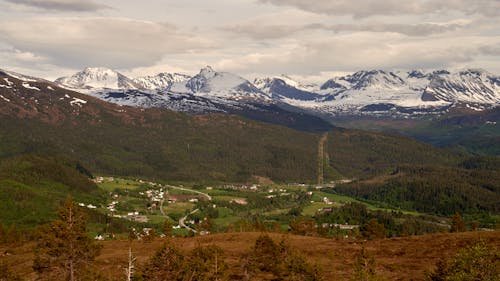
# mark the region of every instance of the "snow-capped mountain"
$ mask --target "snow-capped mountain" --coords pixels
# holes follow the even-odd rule
[[[102,68],[88,68],[69,77],[57,79],[55,82],[63,87],[87,94],[115,104],[148,108],[152,107],[165,108],[172,110],[192,113],[225,112],[244,109],[255,109],[255,105],[266,105],[270,103],[271,99],[251,83],[243,78],[227,72],[216,72],[209,66],[204,68],[196,75],[192,77],[182,74],[161,73],[155,76],[148,76],[131,79],[113,70]]]
[[[192,78],[188,75],[176,73],[161,73],[156,75],[139,77],[132,80],[143,89],[156,90],[168,90],[174,83],[178,83],[186,81]]]
[[[71,76],[58,78],[55,82],[60,85],[78,91],[95,91],[105,89],[139,89],[142,87],[131,79],[116,71],[102,67],[90,67]]]
[[[360,71],[353,74],[341,77],[337,77],[329,80],[322,85],[320,90],[332,90],[333,93],[343,91],[348,89],[353,90],[388,90],[399,89],[405,85],[405,81],[393,72],[386,72],[382,70],[372,70],[370,71]]]
[[[180,112],[186,112],[196,114],[202,113],[217,112],[224,113],[231,103],[226,103],[227,106],[221,106],[220,101],[205,98],[186,93],[166,93],[161,91],[147,90],[139,90],[131,89],[129,90],[111,90],[95,92],[88,94],[103,100],[112,103],[124,106],[130,106],[146,108],[164,108]]]
[[[266,93],[274,99],[284,100],[288,98],[292,99],[310,101],[314,101],[319,99],[323,96],[314,93],[315,85],[303,85],[300,83],[285,75],[280,76],[271,78],[258,78],[254,80],[254,85],[265,93]]]
[[[165,73],[131,79],[113,70],[102,68],[88,68],[70,77],[62,78],[55,81],[64,87],[88,94],[113,103],[142,107],[158,107],[194,113],[211,112],[226,112],[236,108],[246,108],[258,105],[272,105],[287,106],[314,114],[341,115],[363,115],[418,116],[432,114],[440,114],[452,107],[460,106],[480,110],[500,105],[500,77],[482,70],[469,69],[454,73],[444,70],[429,72],[418,70],[406,72],[393,72],[381,70],[359,71],[350,75],[334,77],[319,85],[303,84],[285,75],[269,78],[255,79],[253,83],[239,76],[226,72],[218,72],[208,66],[193,76]]]
[[[231,100],[250,101],[254,102],[257,101],[264,102],[272,100],[268,96],[246,79],[228,72],[215,72],[209,65],[201,70],[198,74],[185,82],[174,83],[169,90],[175,93],[192,93],[198,96],[208,97],[225,98]]]
[[[425,91],[427,98],[433,97],[434,99],[452,102],[459,102],[485,104],[498,104],[500,97],[500,76],[496,76],[483,70],[469,69],[452,74],[448,72],[443,71],[429,75],[429,84]]]
[[[334,115],[404,115],[439,114],[455,106],[465,106],[473,109],[480,110],[500,104],[500,77],[481,70],[466,70],[454,73],[442,70],[427,73],[420,70],[405,72],[391,72],[380,70],[361,71],[345,76],[335,77],[314,88],[295,87],[296,82],[277,78],[255,81],[260,89],[268,93],[274,98],[278,98],[283,102],[315,112]]]

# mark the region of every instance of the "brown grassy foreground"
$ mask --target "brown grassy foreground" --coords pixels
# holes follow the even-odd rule
[[[432,270],[439,259],[453,255],[458,249],[480,239],[484,240],[490,244],[500,246],[500,230],[491,232],[472,232],[453,234],[440,234],[387,239],[368,241],[339,241],[328,239],[289,235],[285,236],[292,246],[299,251],[311,262],[318,262],[323,269],[326,280],[348,280],[351,275],[356,257],[364,244],[367,251],[375,257],[377,274],[385,277],[389,280],[423,280],[427,271]],[[98,268],[107,276],[115,280],[124,280],[124,268],[127,262],[127,252],[130,244],[139,264],[144,263],[164,241],[159,239],[149,243],[142,242],[114,241],[102,242],[103,247],[101,255],[97,259]],[[215,244],[224,250],[227,262],[233,271],[239,270],[240,256],[252,246],[260,233],[233,233],[219,234],[190,238],[178,238],[172,239],[175,245],[185,251],[192,250],[197,244],[206,245]],[[37,276],[31,269],[33,258],[31,251],[33,244],[26,244],[19,246],[0,246],[0,262],[7,263],[12,270],[20,274],[27,280],[34,280]],[[277,242],[284,236],[277,234],[270,234]]]

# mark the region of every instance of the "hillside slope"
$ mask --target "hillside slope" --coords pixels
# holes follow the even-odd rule
[[[63,201],[69,196],[73,197],[77,202],[81,202],[97,204],[104,202],[103,192],[88,178],[88,172],[80,164],[60,159],[42,157],[31,155],[26,155],[7,159],[0,162],[0,214],[1,212],[0,223],[6,225],[16,224],[18,228],[34,227],[50,220],[55,216],[55,212]]]
[[[232,115],[214,114],[192,116],[160,109],[145,109],[115,105],[81,94],[60,88],[47,81],[26,81],[1,73],[0,79],[9,82],[9,88],[0,87],[0,115],[3,121],[0,125],[0,157],[26,153],[39,153],[63,155],[80,160],[84,166],[95,172],[108,174],[191,181],[245,181],[253,175],[264,176],[278,181],[309,182],[315,181],[317,169],[317,145],[320,135],[253,121]],[[460,156],[403,138],[333,128],[328,148],[332,161],[330,165],[347,177],[357,177],[370,176],[407,163],[447,165],[460,162]],[[265,118],[280,119],[271,115]],[[326,172],[326,176],[335,174]]]
[[[498,230],[491,232],[473,232],[454,234],[440,234],[368,241],[363,242],[355,241],[341,241],[311,237],[287,235],[285,237],[292,247],[301,252],[309,262],[318,263],[322,269],[325,280],[351,280],[357,255],[363,246],[368,253],[374,257],[376,274],[389,280],[425,280],[426,272],[434,270],[437,263],[440,259],[450,257],[460,249],[481,239],[493,245],[500,246],[500,234]],[[112,280],[123,278],[123,269],[127,263],[128,250],[130,245],[139,265],[143,265],[164,242],[164,240],[156,240],[151,243],[120,241],[110,241],[102,242],[103,247],[102,254],[97,258],[99,271]],[[228,264],[231,272],[241,274],[241,256],[252,247],[260,233],[244,233],[230,233],[197,237],[187,239],[183,238],[173,239],[174,244],[184,252],[191,250],[197,246],[217,245],[223,249],[225,254],[225,260]],[[32,270],[32,244],[15,247],[0,246],[1,253],[8,249],[14,254],[4,257],[0,257],[0,261],[6,262],[14,272],[19,273],[28,280],[36,280],[36,275]],[[283,236],[279,234],[271,234],[272,238],[278,242]]]
[[[342,175],[352,178],[368,178],[377,175],[393,172],[399,165],[457,165],[464,155],[438,149],[430,145],[422,143],[406,137],[395,135],[389,135],[377,133],[373,133],[359,130],[341,129],[329,132],[327,144],[331,167],[339,171]]]
[[[256,122],[230,115],[202,115],[192,116],[159,109],[146,110],[132,107],[123,107],[101,101],[95,98],[60,88],[45,81],[25,81],[3,74],[0,79],[10,82],[9,88],[0,87],[0,114],[3,120],[0,124],[0,157],[26,153],[62,154],[77,159],[92,170],[100,173],[184,180],[199,180],[244,181],[252,175],[262,175],[278,180],[306,181],[315,177],[315,143],[319,136],[282,127]]]

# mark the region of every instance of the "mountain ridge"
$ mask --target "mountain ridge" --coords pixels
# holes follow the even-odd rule
[[[311,114],[332,116],[343,115],[352,115],[395,116],[404,118],[426,116],[447,113],[450,107],[466,107],[478,111],[498,106],[500,102],[500,77],[480,69],[468,69],[455,72],[440,70],[428,72],[421,70],[413,70],[406,72],[394,72],[382,70],[362,70],[349,75],[334,77],[320,84],[314,85],[298,82],[285,75],[268,78],[256,79],[252,82],[232,73],[215,71],[212,67],[208,66],[201,69],[199,73],[193,76],[177,74],[162,73],[144,78],[129,79],[116,72],[117,80],[110,75],[110,82],[103,85],[116,85],[115,89],[101,88],[92,86],[102,86],[102,78],[99,83],[78,84],[67,78],[60,78],[55,81],[62,86],[96,96],[102,99],[121,104],[118,100],[103,96],[103,92],[122,90],[126,100],[128,91],[137,91],[131,95],[157,93],[156,100],[171,100],[169,96],[182,95],[184,100],[196,104],[194,96],[207,99],[221,107],[228,105],[244,106],[249,103],[266,104],[283,104],[303,109]],[[162,107],[185,112],[200,112],[187,107],[181,107],[173,103],[151,102],[152,103],[131,102],[126,105],[145,107]],[[206,107],[204,112],[220,111],[214,107]],[[92,80],[90,78],[80,77],[80,81]],[[198,104],[196,108],[205,108]]]

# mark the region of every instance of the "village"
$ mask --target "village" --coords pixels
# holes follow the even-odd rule
[[[202,188],[192,188],[148,181],[140,179],[127,179],[99,176],[94,179],[95,184],[108,191],[109,197],[106,206],[98,206],[90,202],[78,203],[83,207],[101,212],[115,219],[126,220],[132,223],[132,231],[137,239],[141,239],[151,233],[152,229],[156,228],[158,235],[165,235],[159,230],[167,220],[172,230],[170,235],[205,235],[211,232],[205,225],[210,224],[212,229],[219,231],[245,218],[237,212],[260,214],[285,214],[296,205],[296,201],[299,196],[304,198],[302,215],[311,216],[318,214],[331,212],[338,207],[353,199],[336,196],[321,191],[322,187],[314,185],[298,184],[281,185],[239,184],[208,185]],[[352,230],[360,226],[354,225],[332,223],[316,225],[316,227],[346,230]],[[114,236],[100,233],[95,236],[99,240],[112,238]],[[263,204],[268,211],[262,213]]]

